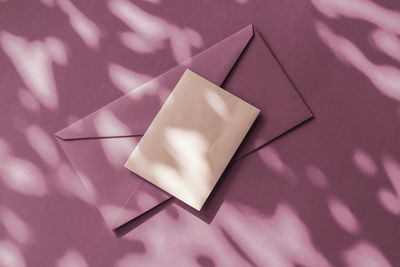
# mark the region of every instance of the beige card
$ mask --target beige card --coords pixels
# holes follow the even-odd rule
[[[182,77],[162,107],[127,161],[124,166],[130,170],[194,208],[200,210],[218,180],[251,126],[258,115],[260,110],[233,95],[190,70],[186,70]]]

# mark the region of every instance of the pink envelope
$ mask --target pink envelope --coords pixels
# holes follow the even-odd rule
[[[60,144],[91,195],[93,202],[99,209],[110,229],[115,229],[143,214],[170,198],[170,195],[123,167],[125,162],[145,131],[184,72],[188,68],[247,102],[261,109],[260,115],[234,157],[238,160],[313,116],[309,109],[297,92],[262,38],[250,25],[174,68],[71,125],[56,133]],[[229,179],[229,169],[226,174],[224,179]]]

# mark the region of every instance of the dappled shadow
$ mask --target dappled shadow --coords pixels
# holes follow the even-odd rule
[[[132,52],[112,36],[125,28],[119,18],[111,14],[107,6],[100,4],[93,10],[81,9],[80,3],[64,0],[58,1],[6,2],[0,3],[1,65],[2,96],[1,101],[2,118],[1,135],[1,196],[4,203],[1,214],[1,231],[10,241],[4,240],[0,257],[0,265],[11,266],[100,266],[111,266],[118,255],[128,251],[141,254],[146,252],[146,245],[140,240],[120,241],[106,229],[93,205],[96,200],[96,193],[87,180],[83,187],[56,143],[52,134],[71,122],[121,95],[127,83],[133,86],[140,84],[174,64],[173,58],[167,59],[142,75],[133,76],[127,69],[132,67]],[[199,38],[194,31],[187,28],[186,32],[189,37]],[[97,24],[99,18],[110,18],[106,24]],[[190,56],[192,51],[190,46],[180,58]],[[111,247],[118,249],[119,253],[106,253]],[[96,244],[108,244],[95,249]],[[28,19],[29,23],[20,24],[24,19]],[[41,251],[47,251],[44,258]]]
[[[263,266],[266,262],[274,266],[397,266],[400,262],[397,246],[399,235],[399,153],[396,140],[399,130],[399,92],[398,88],[399,56],[399,4],[395,1],[336,1],[330,0],[294,1],[180,1],[175,5],[162,1],[71,1],[65,0],[19,1],[0,1],[0,33],[1,128],[0,154],[1,162],[0,211],[0,263],[12,262],[12,266],[119,266],[172,264],[210,266]],[[95,207],[96,193],[88,182],[83,185],[52,137],[53,133],[101,107],[241,28],[253,22],[267,40],[296,86],[315,114],[316,118],[231,166],[230,173],[213,194],[208,205],[218,204],[219,212],[213,212],[208,225],[170,200],[123,230],[123,238],[118,239],[107,229]],[[124,143],[102,142],[97,156],[114,167],[124,160],[120,155],[109,156],[110,146],[118,147],[123,155],[131,152]],[[133,15],[141,17],[144,24],[132,19]],[[156,103],[165,97],[151,99]]]

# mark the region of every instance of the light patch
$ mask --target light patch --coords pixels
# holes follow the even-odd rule
[[[163,42],[158,41],[155,42],[148,38],[141,36],[136,33],[128,32],[123,32],[119,34],[119,37],[122,43],[123,44],[128,48],[140,54],[149,54],[153,53],[158,50],[162,49],[164,46]]]
[[[203,38],[202,38],[198,32],[191,28],[186,28],[182,29],[182,31],[183,34],[192,46],[199,48],[203,46],[204,44]]]
[[[378,248],[372,244],[366,241],[361,241],[355,245],[347,250],[344,254],[344,259],[349,267],[393,267],[386,258]]]
[[[143,0],[141,1],[147,2],[153,4],[161,4],[162,0]]]
[[[188,164],[196,168],[195,172],[201,171],[206,171],[208,168],[208,164],[204,163],[204,157],[207,152],[210,145],[206,139],[198,132],[174,127],[170,127],[165,130],[165,137],[168,143],[168,148],[172,149],[172,158],[177,154],[185,155],[188,156],[184,159],[176,157],[175,160],[182,165]],[[203,174],[206,175],[206,173]]]
[[[400,174],[400,164],[393,158],[385,154],[382,158],[382,163],[385,171],[395,190],[398,197],[400,196],[400,178],[399,180]]]
[[[121,136],[120,132],[121,133],[128,133],[130,132],[128,127],[123,123],[111,112],[107,110],[102,110],[98,112],[97,111],[94,121],[94,126],[99,136],[107,136],[111,135],[117,136]]]
[[[37,98],[42,105],[49,109],[54,110],[58,107],[58,97],[57,90],[52,69],[52,58],[48,54],[47,47],[42,42],[38,41],[29,42],[23,38],[7,32],[0,32],[0,43],[2,48],[13,63],[21,78],[35,97]]]
[[[332,51],[338,59],[345,63],[349,64],[362,73],[371,81],[380,92],[388,97],[398,101],[400,101],[400,70],[393,66],[389,65],[377,65],[370,61],[356,45],[347,39],[336,34],[326,25],[320,22],[316,23],[316,29],[321,39]]]
[[[40,0],[41,3],[47,7],[54,7],[55,5],[55,0]]]
[[[100,138],[101,146],[108,161],[116,167],[122,166],[135,146],[134,140],[130,138]],[[129,130],[113,113],[106,110],[104,110],[97,113],[94,123],[95,128],[100,136],[105,136],[110,135],[119,136],[123,133],[129,133]]]
[[[211,90],[205,90],[205,98],[209,105],[221,118],[225,118],[228,120],[230,120],[229,116],[228,110],[225,101],[220,96]]]
[[[152,77],[147,75],[141,74],[130,70],[122,66],[115,63],[110,63],[108,66],[108,70],[109,76],[111,80],[114,84],[121,92],[125,94],[130,92],[138,87],[143,84],[144,84],[152,79]]]
[[[60,39],[53,37],[47,37],[44,42],[44,44],[46,47],[48,54],[52,59],[52,60],[58,64],[63,66],[67,65],[68,61],[68,57],[65,45]]]
[[[6,207],[0,205],[0,221],[12,239],[19,243],[24,244],[31,244],[34,240],[34,236],[32,231],[28,224],[14,212]]]
[[[36,125],[32,125],[27,127],[25,131],[25,135],[27,140],[30,145],[43,161],[51,167],[55,167],[59,165],[60,159],[59,154],[53,140],[43,129]]]
[[[276,208],[275,213],[268,217],[245,205],[238,207],[228,204],[223,206],[219,212],[218,223],[234,243],[241,248],[254,265],[261,266],[295,266],[293,265],[327,267],[331,266],[325,257],[314,247],[311,237],[307,228],[291,207],[284,203],[280,203]]]
[[[95,190],[93,186],[89,181],[89,179],[85,177],[81,172],[80,175],[81,181],[77,175],[71,167],[67,163],[62,163],[57,169],[57,184],[58,188],[64,195],[76,197],[86,203],[93,205],[96,203],[96,194]]]
[[[264,164],[271,168],[274,171],[280,174],[282,174],[285,170],[285,165],[279,155],[274,149],[269,147],[266,147],[261,150],[259,154]]]
[[[210,167],[207,159],[207,155],[210,145],[206,139],[198,132],[178,128],[170,127],[165,130],[165,136],[172,156],[179,166],[179,171],[183,177],[210,177],[211,173]],[[181,181],[189,188],[195,188],[199,195],[204,195],[208,190],[208,185],[204,183],[204,181],[200,179],[191,179],[186,181]],[[175,177],[170,180],[181,180]],[[185,155],[185,158],[180,157],[179,155]],[[183,192],[190,192],[190,190],[186,190]]]
[[[110,11],[127,25],[131,28],[132,32],[125,32],[120,34],[120,39],[123,44],[134,51],[141,54],[155,53],[158,50],[162,49],[166,46],[165,42],[169,42],[174,59],[179,63],[181,63],[191,57],[191,49],[203,46],[203,41],[200,35],[195,30],[188,28],[181,29],[158,17],[150,14],[144,10],[135,5],[131,2],[126,0],[110,0],[109,5]]]
[[[313,185],[317,187],[325,189],[327,188],[329,183],[328,180],[327,176],[323,173],[321,169],[317,167],[312,165],[309,165],[305,167],[305,172],[309,182]]]
[[[86,44],[89,48],[95,49],[99,48],[100,41],[101,37],[101,32],[97,25],[92,21],[85,15],[75,6],[74,6],[72,2],[68,0],[58,0],[58,4],[61,9],[69,18],[70,23],[75,32],[77,33]]]
[[[34,112],[38,112],[40,109],[40,105],[36,99],[32,94],[31,92],[25,89],[19,89],[17,93],[19,101],[23,107],[24,107],[29,111]]]
[[[387,55],[397,60],[398,61],[400,61],[400,39],[398,38],[396,34],[389,32],[383,30],[377,29],[371,35],[372,40],[375,45],[376,48]]]
[[[137,265],[144,266],[147,264],[149,264],[149,260],[146,260],[146,258],[136,253],[128,253],[119,258],[114,265],[116,267],[131,267]]]
[[[101,146],[107,159],[111,164],[117,168],[120,168],[124,163],[129,156],[131,152],[135,146],[134,141],[132,138],[102,138],[101,141]]]
[[[74,249],[70,249],[66,251],[62,257],[57,260],[56,267],[89,267],[88,263],[87,262],[81,253]]]
[[[336,223],[344,230],[349,233],[354,234],[359,234],[361,230],[361,227],[358,221],[352,212],[344,202],[334,197],[330,197],[328,200],[328,206],[331,214]]]
[[[389,212],[395,215],[400,215],[400,200],[397,195],[387,189],[383,188],[378,190],[377,196],[379,203]]]
[[[104,219],[107,223],[109,225],[114,225],[114,224],[118,218],[119,215],[124,207],[119,206],[112,204],[105,204],[101,206],[100,205],[99,209]]]
[[[149,81],[136,88],[133,89],[135,90],[131,90],[125,95],[134,100],[139,100],[147,95],[151,97],[154,97],[159,99],[161,103],[165,101],[169,95],[170,94],[170,90],[166,88],[162,85],[158,83],[157,79],[153,79]],[[130,85],[128,85],[130,79],[134,77],[134,76],[122,78],[122,74],[120,78],[121,79],[117,79],[117,74],[114,78],[117,86],[117,82],[121,87],[122,88],[126,86],[126,88],[130,87]],[[124,90],[126,89],[121,89]]]
[[[180,193],[180,198],[185,199],[185,203],[191,205],[195,205],[195,203],[201,202],[205,201],[203,197],[201,197],[207,190],[203,184],[199,180],[198,183],[185,180],[179,179],[181,173],[176,171],[175,169],[165,164],[155,163],[148,166],[152,168],[152,172],[156,178],[155,180],[160,188],[167,187],[172,187]],[[191,192],[190,190],[194,186],[198,186],[196,192]]]
[[[311,3],[322,13],[327,16],[331,18],[337,18],[344,17],[364,20],[369,22],[379,28],[383,29],[387,31],[392,32],[399,34],[400,32],[400,13],[394,10],[388,9],[381,6],[373,1],[369,0],[311,0]]]
[[[26,265],[25,260],[22,253],[18,247],[11,242],[7,240],[1,240],[0,243],[0,266],[5,267],[25,267]]]
[[[9,188],[17,192],[28,195],[40,197],[45,195],[47,193],[48,189],[42,173],[38,167],[32,163],[30,161],[10,156],[0,165],[0,172],[3,183]]]
[[[377,167],[374,161],[369,154],[365,151],[360,149],[357,149],[354,151],[353,160],[354,163],[360,171],[367,176],[368,176],[372,177],[376,175],[377,171]]]
[[[137,242],[138,240],[146,240],[145,245],[146,253],[136,253],[128,252],[117,259],[114,265],[116,267],[145,266],[199,266],[196,261],[197,255],[201,254],[209,256],[214,262],[216,266],[248,266],[248,263],[238,254],[236,250],[231,249],[229,242],[225,240],[217,227],[211,227],[191,214],[181,209],[178,209],[179,217],[178,219],[172,217],[166,212],[161,212],[157,215],[157,219],[151,219],[141,226],[141,231],[133,231],[122,238],[131,242]],[[171,257],[170,247],[178,247],[182,250],[180,257]],[[179,229],[176,231],[167,231],[164,229]],[[231,216],[227,219],[233,219]]]

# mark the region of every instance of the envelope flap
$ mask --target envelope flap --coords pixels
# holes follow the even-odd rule
[[[284,70],[260,34],[255,30],[253,39],[251,44],[245,52],[224,84],[224,88],[230,92],[257,107],[261,109],[260,115],[253,126],[249,134],[239,149],[235,157],[240,158],[250,153],[303,122],[313,117],[313,115],[310,110],[294,87]]]
[[[253,27],[250,25],[181,64],[175,67],[102,108],[56,133],[57,136],[65,140],[78,139],[108,137],[118,137],[143,135],[145,131],[184,72],[188,68],[206,78],[217,85],[221,85],[245,48],[253,35]]]

